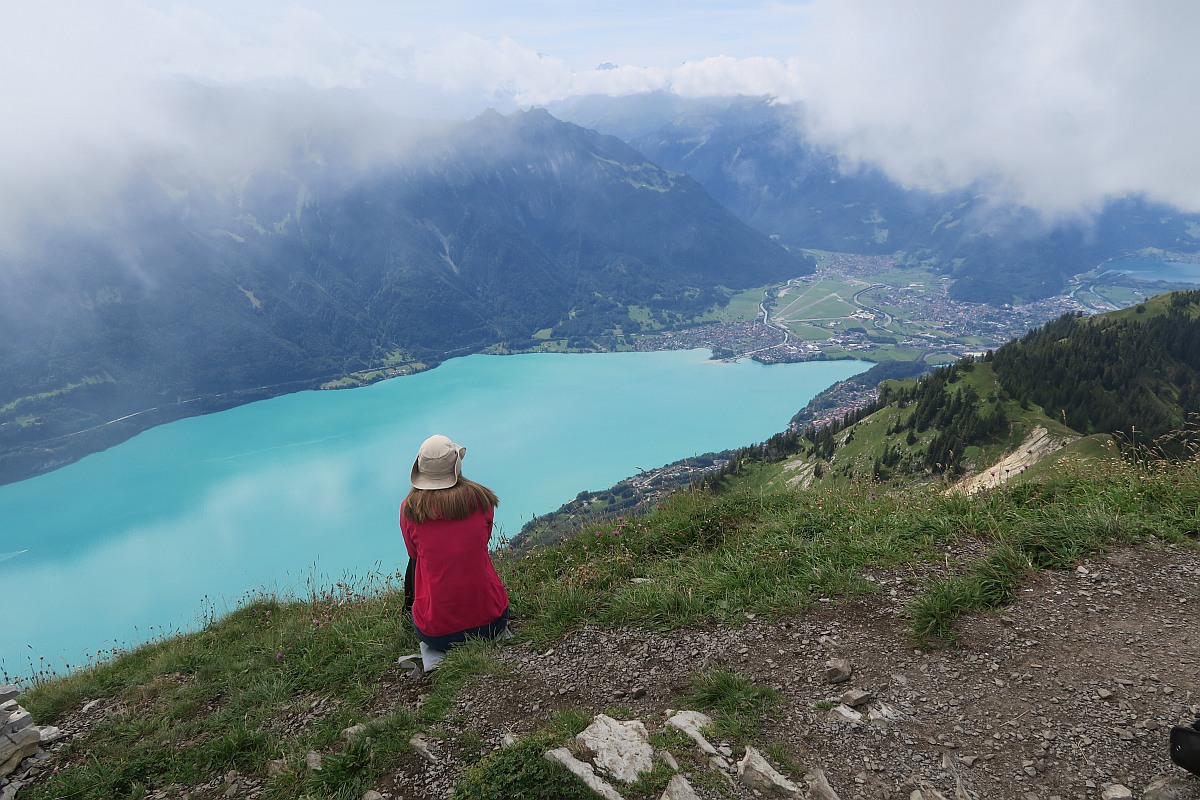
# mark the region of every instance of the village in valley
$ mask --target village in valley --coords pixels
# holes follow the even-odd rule
[[[946,363],[996,347],[1066,313],[1098,313],[1133,304],[1159,291],[1119,285],[1103,286],[1082,275],[1063,294],[1019,305],[992,306],[955,300],[950,293],[951,277],[924,268],[900,264],[895,257],[817,252],[817,271],[779,286],[757,288],[734,296],[725,314],[697,322],[696,326],[638,337],[636,350],[708,348],[719,358],[751,358],[767,364],[822,359],[856,358],[872,361],[920,361],[930,364]]]
[[[815,273],[795,278],[782,285],[757,288],[736,294],[724,311],[689,327],[636,337],[635,350],[706,348],[720,359],[752,358],[765,364],[832,359],[857,359],[874,362],[908,362],[933,367],[992,350],[1040,325],[1068,313],[1094,314],[1129,306],[1172,287],[1142,284],[1101,269],[1075,277],[1062,294],[1023,304],[994,306],[957,300],[950,294],[951,277],[922,266],[904,264],[896,257],[809,251],[818,261]],[[804,424],[823,425],[874,399],[874,388],[849,381],[826,390],[820,408],[805,415]]]

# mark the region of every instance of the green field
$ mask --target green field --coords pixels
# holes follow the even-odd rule
[[[699,321],[728,323],[752,321],[761,317],[760,303],[764,300],[764,292],[777,287],[773,286],[762,286],[733,293],[725,307],[712,309],[704,315],[699,317]]]
[[[818,327],[814,325],[805,323],[797,323],[789,321],[785,323],[790,332],[797,337],[809,341],[826,341],[834,335],[834,331],[825,327]]]
[[[797,341],[815,345],[826,358],[866,358],[873,361],[924,360],[931,364],[949,363],[963,355],[981,352],[998,346],[1078,305],[1068,303],[1068,297],[1051,298],[1026,310],[981,308],[954,300],[948,293],[953,279],[922,264],[911,262],[905,253],[875,256],[808,250],[818,264],[817,273],[780,284],[730,293],[726,307],[712,309],[692,322],[723,323],[749,322],[761,317],[760,304],[765,300],[772,322],[786,327]],[[1087,312],[1129,307],[1144,300],[1141,287],[1086,283],[1086,289],[1076,284],[1074,298]],[[635,321],[650,317],[640,309],[630,308],[630,318]],[[1099,268],[1092,273],[1078,275],[1076,280],[1094,280],[1104,271]]]

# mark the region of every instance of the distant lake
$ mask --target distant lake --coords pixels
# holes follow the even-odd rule
[[[463,473],[495,489],[501,500],[496,520],[503,534],[514,535],[531,517],[554,510],[583,490],[604,489],[628,476],[684,457],[756,443],[785,428],[789,419],[820,391],[871,366],[851,361],[774,365],[713,362],[704,350],[645,353],[473,356],[451,360],[433,370],[353,390],[297,393],[153,428],[124,443],[48,474],[0,488],[0,574],[5,614],[0,629],[0,677],[29,673],[30,666],[80,664],[89,655],[142,643],[157,635],[196,627],[206,610],[226,613],[251,593],[305,594],[309,585],[402,570],[405,556],[396,520],[416,448],[430,433],[444,433],[468,448]]]
[[[1122,272],[1140,281],[1163,281],[1175,283],[1183,283],[1200,285],[1200,264],[1195,263],[1159,261],[1148,259],[1131,259],[1110,262],[1104,266],[1113,270]]]

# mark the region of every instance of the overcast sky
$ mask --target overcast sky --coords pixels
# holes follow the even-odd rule
[[[985,179],[1000,195],[1053,215],[1087,214],[1110,197],[1133,193],[1200,212],[1200,159],[1193,143],[1200,124],[1200,7],[1196,0],[951,0],[767,2],[752,0],[440,0],[433,2],[351,0],[0,0],[0,228],[25,215],[65,208],[112,185],[141,149],[189,137],[162,98],[161,82],[185,79],[216,85],[263,87],[286,84],[359,89],[398,114],[469,116],[488,106],[511,109],[593,92],[616,94],[666,89],[690,96],[747,93],[806,103],[808,135],[836,150],[847,164],[873,163],[907,186],[956,187]]]

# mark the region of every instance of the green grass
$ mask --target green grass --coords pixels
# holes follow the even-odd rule
[[[758,287],[733,294],[725,310],[732,318],[740,320],[755,320],[761,315],[760,304],[763,300],[765,291],[770,287]]]
[[[589,718],[586,713],[573,709],[558,714],[548,725],[525,737],[513,746],[497,751],[467,769],[464,776],[455,786],[453,800],[508,800],[513,797],[528,800],[594,800],[596,795],[562,766],[547,761],[542,755],[549,750],[562,746],[587,726]]]
[[[834,334],[829,328],[812,325],[805,323],[786,322],[786,326],[792,334],[803,340],[809,341],[822,342],[831,338]]]
[[[93,667],[33,687],[21,700],[38,720],[51,720],[89,698],[107,698],[106,707],[130,709],[97,719],[84,742],[69,744],[63,762],[73,764],[47,785],[26,790],[30,797],[104,798],[134,796],[143,788],[202,782],[230,768],[265,775],[267,761],[282,758],[290,766],[270,781],[270,797],[297,797],[338,776],[338,785],[369,784],[377,763],[405,748],[409,735],[437,715],[436,691],[422,718],[404,710],[375,720],[371,760],[339,744],[339,733],[346,727],[364,721],[381,675],[400,653],[416,648],[415,636],[400,623],[403,595],[377,583],[359,590],[344,583],[301,602],[259,598],[197,633],[153,643]],[[326,709],[295,735],[280,731],[274,721],[309,714],[315,701]],[[302,766],[309,750],[331,751],[324,772],[312,774]],[[455,662],[448,660],[450,684],[455,678],[455,663],[469,662],[470,651]]]
[[[1200,462],[1138,466],[1110,458],[1093,464],[1067,460],[1041,478],[968,497],[944,492],[941,485],[885,487],[849,482],[797,492],[774,486],[781,464],[748,468],[739,487],[722,494],[683,491],[646,515],[585,529],[558,545],[496,555],[524,640],[552,643],[583,624],[654,629],[741,624],[749,612],[768,619],[791,618],[817,602],[879,591],[866,576],[925,563],[920,573],[932,575],[908,611],[914,640],[953,642],[956,621],[964,614],[1007,605],[1030,570],[1069,568],[1087,553],[1157,539],[1194,547],[1200,528]],[[480,642],[455,650],[439,669],[421,707],[380,712],[380,682],[399,654],[415,650],[416,640],[401,619],[402,597],[387,578],[356,588],[344,583],[297,601],[260,596],[199,632],[154,643],[72,674],[31,685],[21,699],[40,724],[51,724],[89,699],[101,699],[114,713],[97,718],[87,735],[68,744],[58,760],[62,770],[45,784],[21,790],[23,799],[133,797],[171,785],[193,786],[231,769],[266,779],[263,798],[359,797],[381,773],[409,754],[408,738],[441,725],[462,689],[503,671],[494,654],[504,643]],[[529,756],[549,741],[561,742],[586,721],[586,713],[559,720],[515,749],[489,755],[468,770],[458,797],[497,797],[521,787],[553,787],[531,797],[572,797],[563,772]],[[751,740],[775,703],[771,692],[730,673],[712,672],[696,677],[693,700],[716,714],[721,733],[731,741]],[[960,539],[981,555],[971,562],[943,565],[945,549]],[[369,735],[354,745],[340,741],[342,728],[369,722]],[[313,749],[325,755],[327,767],[317,774],[305,767],[304,755]],[[278,759],[286,767],[267,780],[267,764]]]
[[[783,297],[776,301],[773,314],[784,321],[801,321],[821,319],[846,318],[857,309],[854,305],[842,299],[851,297],[863,285],[847,280],[823,279],[810,284],[806,284],[793,288]]]
[[[714,669],[694,676],[692,684],[692,694],[689,698],[692,705],[714,715],[713,732],[718,737],[733,742],[753,743],[753,739],[770,715],[782,706],[782,697],[775,689],[754,684],[739,675],[723,669]]]
[[[776,288],[781,284],[775,284],[734,292],[730,292],[729,298],[724,306],[712,309],[696,318],[696,321],[713,322],[741,322],[752,321],[761,317],[759,305],[763,300],[765,291],[772,288]],[[630,317],[636,319],[631,310]]]

